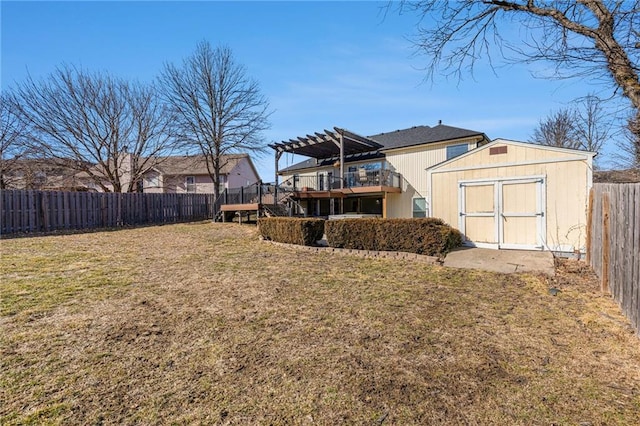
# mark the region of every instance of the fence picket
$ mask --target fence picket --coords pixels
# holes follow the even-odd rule
[[[603,291],[609,291],[631,323],[636,332],[640,332],[640,183],[630,184],[612,184],[598,183],[592,187],[593,201],[590,205],[589,238],[589,250],[588,259],[593,269],[602,281]]]
[[[94,193],[46,191],[4,190],[0,194],[0,234],[5,235],[29,232],[48,232],[57,230],[80,229],[95,229],[161,223],[169,223],[213,219],[213,194],[188,194]]]

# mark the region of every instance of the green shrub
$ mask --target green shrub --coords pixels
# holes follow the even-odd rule
[[[396,251],[409,252],[433,256],[444,256],[452,249],[461,245],[462,241],[462,236],[460,232],[446,224],[442,220],[434,218],[425,218],[423,219],[349,219],[328,221],[325,225],[325,230],[329,246],[339,248],[345,248],[369,250]]]
[[[293,218],[283,217],[272,217],[270,218],[262,218],[258,220],[258,226],[260,234],[266,239],[277,242],[310,246],[314,245],[316,241],[322,239],[324,232],[324,225],[325,221],[321,219]]]
[[[372,223],[381,221],[378,219],[344,219],[327,221],[325,225],[325,233],[327,233],[327,242],[331,247],[370,250],[378,250],[376,246],[376,228]]]

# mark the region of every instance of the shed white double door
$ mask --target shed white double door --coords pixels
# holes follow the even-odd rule
[[[459,181],[459,229],[465,236],[468,243],[480,247],[515,249],[543,250],[546,240],[546,226],[545,207],[546,201],[545,178],[541,176],[510,178]]]

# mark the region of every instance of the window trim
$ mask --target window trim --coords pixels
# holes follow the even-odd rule
[[[195,193],[196,191],[196,181],[195,176],[191,175],[187,176],[185,176],[185,191],[188,193]],[[190,178],[192,181],[192,183],[189,183]]]
[[[451,160],[449,159],[455,158],[469,151],[469,144],[467,143],[460,143],[462,144],[457,144],[447,145],[446,148],[446,160]],[[456,153],[454,152],[455,155],[450,155],[450,148],[453,152],[454,149],[461,149],[459,148],[464,147],[465,151],[464,152]]]
[[[412,202],[412,218],[426,218],[427,216],[428,210],[427,201],[426,197],[412,197],[411,204]],[[417,210],[415,209],[416,205],[415,201],[417,200],[423,200],[424,202],[424,209],[422,210]],[[416,216],[416,213],[420,213],[424,215],[420,215]]]

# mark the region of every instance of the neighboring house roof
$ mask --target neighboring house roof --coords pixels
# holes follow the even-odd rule
[[[28,189],[39,189],[43,190],[64,189],[74,190],[78,188],[78,184],[74,178],[75,173],[78,166],[77,161],[66,159],[26,158],[17,159],[3,160],[2,171],[4,180],[8,187],[28,187]]]
[[[421,145],[479,136],[489,141],[485,134],[481,132],[439,124],[433,127],[425,126],[416,126],[406,129],[400,130],[369,136],[368,138],[380,143],[383,147],[376,151],[360,154],[345,157],[346,162],[355,162],[370,159],[384,158],[384,151]],[[286,168],[279,170],[279,173],[286,173],[306,169],[331,165],[337,158],[333,157],[326,159],[317,159],[311,158],[295,164]]]
[[[594,171],[593,175],[593,179],[594,183],[640,183],[640,169],[627,169],[625,170],[610,170],[604,171],[602,170]]]
[[[199,155],[195,156],[175,156],[160,158],[154,169],[162,174],[175,176],[178,175],[209,175],[205,156]],[[231,154],[222,156],[221,161],[222,166],[220,172],[223,175],[228,175],[242,159],[247,158],[256,175],[258,175],[248,154]]]
[[[159,157],[156,164],[151,168],[161,174],[171,176],[188,175],[209,175],[206,165],[206,158],[202,155],[194,155],[192,156],[177,156]],[[259,176],[248,154],[231,154],[227,155],[223,155],[221,160],[222,164],[221,175],[228,175],[237,165],[242,159],[246,159],[257,177]],[[84,178],[88,178],[89,174],[85,172],[79,172],[75,177]],[[93,170],[94,174],[99,175],[99,168],[93,165]]]

